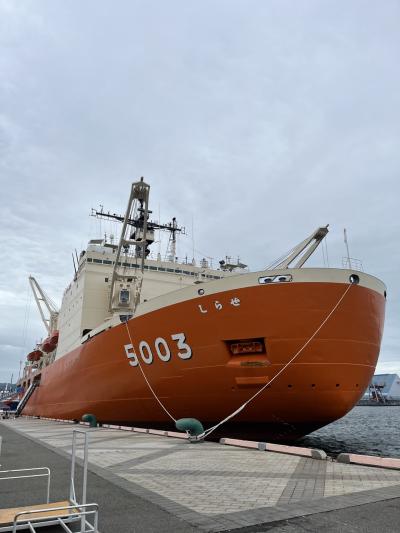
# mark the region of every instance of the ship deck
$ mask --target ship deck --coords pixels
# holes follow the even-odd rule
[[[400,515],[400,470],[340,463],[328,459],[320,460],[295,455],[261,451],[209,442],[190,444],[185,440],[157,435],[112,429],[79,427],[90,432],[88,499],[99,503],[99,527],[101,532],[117,531],[121,533],[162,531],[166,532],[223,531],[230,530],[252,532],[264,530],[288,533],[301,530],[316,531],[324,529],[328,531],[397,531]],[[43,466],[49,466],[52,471],[51,501],[65,499],[68,488],[72,424],[25,418],[0,421],[0,435],[4,438],[0,460],[3,469]],[[17,493],[0,485],[1,507],[32,504],[33,495],[40,492],[40,480],[33,480]]]

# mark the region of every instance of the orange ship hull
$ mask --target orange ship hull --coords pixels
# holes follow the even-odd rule
[[[207,427],[223,419],[247,400],[276,374],[310,338],[332,310],[349,285],[344,283],[300,282],[244,287],[194,298],[158,309],[129,320],[128,325],[132,341],[131,347],[126,325],[122,324],[102,332],[42,370],[39,383],[22,414],[65,419],[80,419],[85,412],[94,414],[98,421],[168,427],[171,421],[153,397],[132,354],[134,350],[139,358],[139,345],[148,364],[141,359],[141,366],[158,397],[175,418],[195,417]],[[257,429],[258,434],[281,440],[298,437],[340,418],[354,406],[368,386],[376,366],[383,330],[385,299],[382,293],[360,285],[352,285],[335,312],[301,353],[271,385],[223,428],[224,433],[232,433],[237,428]],[[241,339],[264,339],[266,352],[242,355],[232,355],[228,342]]]

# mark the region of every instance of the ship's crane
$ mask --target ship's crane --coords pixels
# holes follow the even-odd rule
[[[50,334],[56,330],[58,321],[59,311],[55,304],[49,297],[42,289],[36,280],[33,276],[29,276],[29,281],[34,297],[42,319],[48,333]]]
[[[324,227],[319,227],[307,238],[296,246],[286,255],[267,267],[268,270],[276,269],[301,268],[307,260],[313,253],[328,233],[329,224]],[[292,262],[297,260],[293,267],[290,266]]]

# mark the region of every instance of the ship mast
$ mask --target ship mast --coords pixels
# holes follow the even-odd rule
[[[176,254],[176,231],[182,231],[178,228],[176,219],[177,218],[173,217],[171,227],[169,228],[170,234],[170,236],[166,255],[167,261],[174,262],[175,262]]]
[[[167,261],[175,262],[176,252],[176,233],[185,234],[185,227],[179,227],[175,217],[168,224],[163,224],[150,220],[149,217],[152,212],[149,208],[149,198],[150,186],[142,180],[132,184],[131,191],[125,215],[121,215],[104,211],[102,205],[99,211],[92,208],[91,216],[98,218],[122,222],[122,229],[113,269],[111,281],[111,288],[109,300],[109,313],[118,313],[127,318],[133,314],[140,300],[140,294],[143,281],[145,259],[150,252],[149,247],[154,241],[155,230],[162,230],[170,232],[167,254]],[[123,256],[135,256],[137,266],[135,274],[126,270],[123,265],[128,261]]]
[[[112,313],[118,313],[123,312],[126,317],[133,314],[139,302],[144,269],[144,264],[145,258],[148,252],[148,247],[150,243],[154,242],[154,231],[150,230],[148,233],[149,196],[150,186],[141,179],[141,180],[132,184],[126,212],[123,221],[122,229],[111,278],[111,288],[109,300],[109,311]],[[131,247],[135,247],[135,256],[140,259],[140,270],[134,275],[127,273],[121,260],[123,255],[128,256]],[[136,229],[131,233],[129,220],[136,220],[140,223],[135,225]]]
[[[59,312],[53,301],[47,296],[33,276],[29,276],[29,282],[38,308],[43,322],[47,331],[49,334],[57,329],[57,324]]]

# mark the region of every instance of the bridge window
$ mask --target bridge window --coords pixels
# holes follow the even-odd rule
[[[125,304],[129,303],[130,297],[130,292],[126,289],[122,289],[120,292],[120,294],[119,299],[121,304]]]

